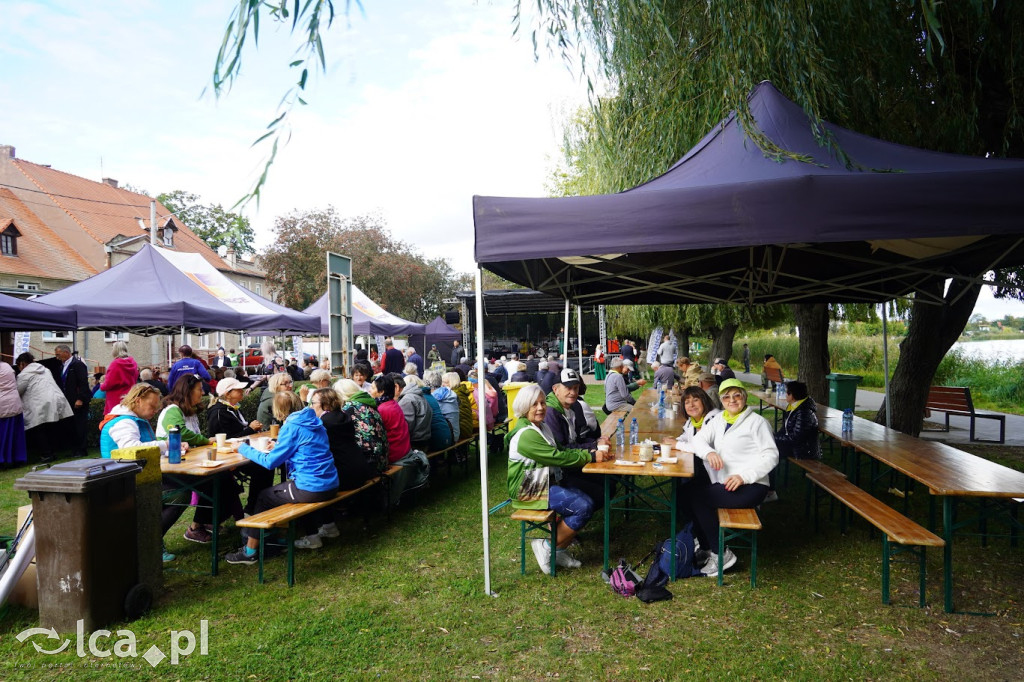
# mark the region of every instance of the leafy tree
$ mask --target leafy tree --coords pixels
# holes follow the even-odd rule
[[[350,257],[352,261],[353,281],[368,296],[394,315],[419,322],[427,322],[445,309],[443,299],[452,297],[462,282],[463,275],[456,273],[445,259],[426,259],[407,244],[394,238],[379,215],[367,215],[350,218],[342,218],[332,205],[324,209],[294,212],[275,221],[275,241],[261,257],[261,263],[267,273],[267,278],[285,304],[296,309],[304,309],[326,290],[326,252],[331,251]]]
[[[818,141],[842,157],[843,152],[819,123],[825,119],[872,136],[921,147],[954,153],[1024,156],[1024,115],[1018,83],[1024,58],[1024,42],[1017,39],[1024,22],[1024,3],[944,2],[937,0],[817,0],[795,3],[785,0],[739,3],[720,0],[653,0],[649,2],[540,0],[541,17],[534,31],[569,62],[579,64],[590,83],[607,82],[610,96],[592,98],[592,111],[569,124],[565,143],[567,163],[553,183],[566,193],[621,191],[664,171],[732,109],[747,129],[754,132],[745,97],[757,82],[768,78],[806,110]],[[943,282],[924,283],[912,307],[892,385],[894,429],[918,434],[929,384],[942,357],[963,328],[977,297],[978,285],[960,279],[946,289]],[[827,366],[827,313],[817,306],[794,306],[801,333],[801,378],[818,377]],[[769,158],[802,158],[754,133],[753,140]],[[1018,273],[999,273],[1008,291],[1023,280]]]
[[[219,204],[213,205],[201,204],[201,196],[182,190],[176,190],[169,193],[160,194],[156,199],[212,248],[216,249],[221,246],[228,246],[240,253],[253,251],[254,231],[247,218],[235,213],[227,211]]]

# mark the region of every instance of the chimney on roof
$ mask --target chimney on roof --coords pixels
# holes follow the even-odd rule
[[[15,149],[14,145],[0,145],[0,158],[8,159],[12,159],[16,158]]]
[[[225,255],[225,259],[233,270],[236,266],[236,254],[234,248],[231,246],[227,246]]]
[[[111,178],[102,178],[101,182],[110,186],[114,188],[118,188],[118,180]]]

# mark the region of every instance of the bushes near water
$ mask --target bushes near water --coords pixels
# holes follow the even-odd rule
[[[965,355],[958,349],[954,349],[941,361],[931,385],[965,386],[970,388],[975,403],[982,408],[1018,411],[1024,403],[1024,361],[987,361]],[[863,376],[860,386],[879,388],[884,387],[882,340],[880,336],[843,335],[830,335],[829,342],[830,367],[832,372],[853,374]],[[751,371],[760,372],[765,353],[772,353],[783,369],[784,377],[795,377],[798,373],[799,339],[795,335],[775,336],[771,334],[761,334],[743,338],[737,338],[733,347],[733,366],[742,367],[742,345],[748,343],[751,351]],[[899,339],[889,338],[889,358],[890,376],[899,361]]]

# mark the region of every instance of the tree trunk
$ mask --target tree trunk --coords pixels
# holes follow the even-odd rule
[[[690,340],[690,329],[687,327],[678,331],[676,336],[677,344],[677,357],[689,356]]]
[[[890,384],[890,394],[892,401],[892,428],[913,436],[920,435],[924,417],[924,410],[931,382],[942,359],[963,331],[976,303],[981,285],[957,280],[951,283],[944,297],[944,305],[938,305],[914,302],[906,336],[900,344],[900,357]],[[924,290],[936,296],[942,295],[944,283],[940,281]],[[885,424],[886,409],[884,403],[874,418],[877,423]]]
[[[715,327],[710,330],[712,335],[712,342],[706,368],[709,370],[710,366],[716,358],[720,357],[729,360],[733,354],[733,346],[734,338],[739,326],[738,323],[727,323],[719,327]]]
[[[828,404],[828,383],[826,377],[830,370],[828,346],[829,312],[828,304],[822,303],[806,304],[791,304],[791,308],[795,323],[799,331],[798,380],[807,385],[809,395],[820,404]]]

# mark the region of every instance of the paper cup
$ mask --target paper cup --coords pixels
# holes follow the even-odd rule
[[[610,445],[606,444],[598,444],[597,446],[597,450],[603,452],[609,452],[610,450]]]
[[[226,433],[216,433],[215,436],[218,449],[219,448],[224,448],[226,444],[227,437]]]
[[[256,449],[263,451],[268,451],[270,447],[270,438],[266,437],[261,437],[256,439],[255,439],[253,444]]]
[[[275,439],[278,437],[280,426],[279,424],[272,424],[269,429],[271,438]]]

